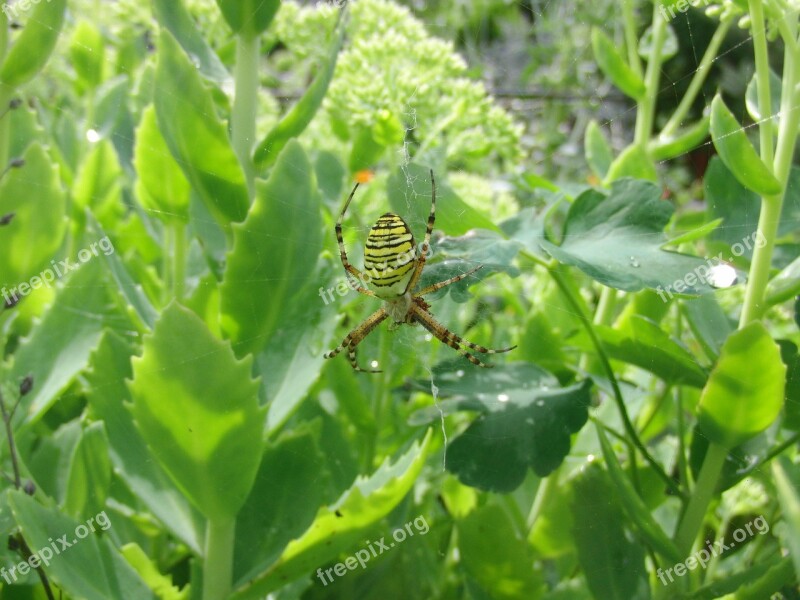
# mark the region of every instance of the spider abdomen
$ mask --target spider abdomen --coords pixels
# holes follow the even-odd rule
[[[393,298],[404,294],[416,261],[414,236],[402,217],[392,213],[384,213],[370,230],[366,243],[364,255],[364,266],[370,278],[369,284],[377,296],[384,298]]]

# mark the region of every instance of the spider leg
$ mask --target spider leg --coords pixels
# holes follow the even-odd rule
[[[335,225],[335,230],[342,263],[346,271],[354,276],[353,287],[357,292],[374,297],[375,295],[373,292],[359,284],[359,281],[364,282],[364,275],[355,267],[350,264],[347,256],[342,233],[342,223],[347,209],[359,185],[357,182],[352,191],[348,197]]]
[[[498,350],[486,348],[465,340],[456,334],[450,331],[436,321],[432,315],[418,304],[414,304],[411,309],[415,320],[420,323],[435,337],[455,350],[476,366],[487,368],[491,368],[493,366],[484,363],[461,347],[463,345],[482,353],[489,354],[494,354],[511,350],[515,348],[516,346]]]
[[[425,264],[430,247],[430,239],[435,221],[435,212],[436,190],[434,175],[432,168],[430,172],[432,188],[432,193],[431,208],[428,219],[426,231],[420,255],[417,259],[415,267],[405,291],[408,292],[413,290],[417,283],[420,277]]]
[[[459,281],[467,277],[482,268],[484,265],[480,265],[464,273],[446,280],[431,285],[412,295],[415,297],[419,297],[436,291],[444,287]]]
[[[340,345],[333,350],[324,355],[325,359],[333,358],[347,347],[349,361],[354,370],[363,372],[376,373],[380,373],[380,370],[369,370],[360,368],[357,363],[356,358],[356,348],[360,342],[388,316],[385,310],[382,308],[372,314],[359,325],[347,334]]]

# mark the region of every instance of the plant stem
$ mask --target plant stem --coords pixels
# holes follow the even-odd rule
[[[218,519],[209,519],[207,524],[205,544],[202,600],[224,600],[228,595],[232,584],[233,564],[233,556],[235,533],[235,517],[223,517]]]
[[[231,118],[232,144],[244,171],[251,200],[255,197],[254,180],[255,175],[252,157],[252,149],[255,142],[258,84],[258,66],[260,51],[260,41],[258,35],[248,31],[243,31],[237,38],[237,50],[235,70],[235,95]]]
[[[740,328],[761,317],[765,307],[764,298],[784,198],[787,187],[800,126],[800,112],[796,106],[800,98],[800,94],[795,89],[800,79],[800,58],[787,47],[784,63],[783,86],[777,147],[772,164],[767,163],[782,186],[782,192],[773,196],[766,196],[762,198],[758,227],[765,243],[761,246],[756,245],[751,263],[748,283],[745,289],[745,296],[739,324]],[[765,120],[760,123],[760,130],[772,128],[771,120]],[[759,101],[762,114],[768,114],[769,110],[764,107],[759,92]],[[796,32],[796,26],[790,24],[789,28],[793,36]],[[765,149],[762,143],[762,157]],[[761,74],[757,72],[757,77],[761,79]]]
[[[761,156],[767,166],[772,167],[774,156],[772,128],[772,114],[770,80],[770,72],[763,7],[763,0],[749,0],[749,6],[752,24],[751,28],[754,51],[755,71],[759,109],[762,119],[759,125],[759,131]]]
[[[642,72],[642,67],[638,51],[638,43],[633,3],[632,0],[623,0],[622,5],[624,31],[628,57],[629,66],[633,69],[636,74],[641,76]]]
[[[717,53],[731,26],[732,20],[728,19],[721,21],[710,41],[708,46],[679,105],[662,130],[659,137],[668,138],[678,130],[694,102],[710,72],[711,65],[717,57]]]
[[[645,76],[645,96],[639,101],[638,106],[634,143],[645,148],[652,134],[662,61],[661,56],[666,37],[667,25],[656,4],[654,7],[652,25],[653,34],[652,41],[652,46]]]
[[[186,262],[187,249],[186,246],[186,224],[179,221],[170,226],[173,228],[172,242],[173,240],[173,250],[172,287],[173,297],[180,301],[183,297],[185,292]]]
[[[717,444],[710,442],[694,489],[675,536],[675,542],[680,552],[688,555],[703,522],[710,500],[714,493],[718,479],[728,453],[726,448]]]
[[[639,437],[628,415],[624,400],[611,364],[601,342],[597,336],[590,320],[583,310],[579,302],[574,298],[568,285],[557,267],[549,269],[550,274],[584,326],[596,350],[604,370],[612,387],[614,398],[629,440],[633,443],[648,463],[674,494],[681,498],[685,497],[684,493],[666,473],[661,466],[650,454]]]

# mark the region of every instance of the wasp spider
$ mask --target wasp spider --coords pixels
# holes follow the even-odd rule
[[[414,292],[425,265],[435,220],[435,204],[436,190],[433,172],[431,170],[432,200],[424,241],[417,256],[415,241],[412,232],[401,217],[392,213],[386,213],[379,218],[369,232],[364,253],[364,268],[372,273],[369,284],[371,290],[353,281],[352,286],[360,293],[384,300],[384,306],[372,314],[345,337],[339,346],[324,355],[325,359],[334,357],[346,348],[351,366],[356,370],[377,373],[381,371],[360,369],[356,360],[356,348],[361,341],[384,320],[390,316],[393,321],[389,328],[395,328],[403,324],[421,324],[434,336],[455,350],[476,366],[490,367],[468,352],[465,347],[484,354],[493,354],[513,350],[516,346],[497,350],[486,348],[463,339],[437,322],[428,310],[430,305],[421,297],[466,278],[482,266]],[[349,263],[342,235],[342,222],[348,207],[358,187],[358,182],[350,194],[336,223],[335,230],[343,266],[350,275],[365,283],[365,275]]]

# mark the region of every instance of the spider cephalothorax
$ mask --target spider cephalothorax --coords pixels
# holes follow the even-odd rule
[[[465,273],[414,292],[424,267],[430,247],[430,238],[435,220],[435,204],[436,190],[434,176],[431,170],[432,198],[424,241],[418,251],[412,232],[402,218],[392,213],[383,214],[371,229],[365,246],[364,263],[366,274],[353,267],[348,261],[342,235],[342,221],[349,205],[358,187],[357,183],[348,197],[336,223],[335,230],[343,265],[348,273],[364,284],[353,283],[354,288],[360,293],[384,300],[384,305],[348,334],[337,348],[325,354],[325,358],[332,358],[346,348],[351,365],[356,371],[366,371],[358,366],[356,360],[356,346],[386,318],[391,318],[390,328],[395,328],[402,324],[421,324],[435,337],[455,350],[477,366],[490,367],[462,348],[466,347],[481,353],[492,354],[509,351],[517,346],[496,350],[486,348],[465,340],[447,329],[435,320],[428,310],[430,305],[421,297],[465,278],[482,267],[477,267]]]

